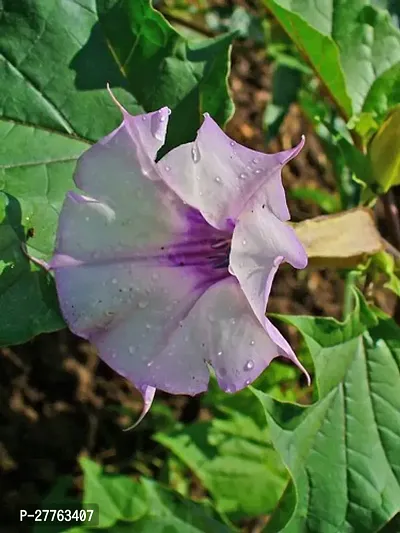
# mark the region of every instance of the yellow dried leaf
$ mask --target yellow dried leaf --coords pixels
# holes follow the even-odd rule
[[[375,225],[372,212],[365,208],[357,208],[345,212],[313,218],[293,225],[297,235],[305,247],[309,258],[309,267],[351,268],[356,266],[368,256],[376,253],[383,249],[381,237]]]

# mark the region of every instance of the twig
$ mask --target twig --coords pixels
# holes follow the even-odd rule
[[[214,31],[199,24],[191,20],[183,18],[171,13],[167,10],[163,9],[159,9],[163,16],[171,23],[177,24],[183,26],[196,32],[204,35],[211,38],[215,37],[217,35]]]

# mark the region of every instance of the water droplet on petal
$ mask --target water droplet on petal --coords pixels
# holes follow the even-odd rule
[[[145,115],[142,116],[142,121],[146,121],[147,120],[147,116]]]
[[[257,158],[253,158],[252,161],[253,164],[257,164],[258,163],[258,159]]]
[[[148,301],[142,300],[143,301],[139,301],[138,304],[139,308],[144,309],[148,306]]]
[[[114,360],[116,358],[116,354],[114,351],[111,355],[111,356]]]
[[[216,175],[215,180],[217,183],[221,183],[221,179],[218,175],[217,177]]]
[[[222,353],[224,352],[220,351],[216,354],[219,356],[222,356]]]
[[[115,278],[112,279],[112,284],[116,284],[117,283],[117,279]]]
[[[134,354],[136,350],[137,349],[133,346],[129,346],[129,349],[128,350],[130,354]]]
[[[195,145],[193,145],[191,151],[192,159],[194,163],[198,163],[200,159],[200,153],[197,146]]]
[[[247,386],[250,385],[251,381],[250,379],[249,379],[245,381],[245,385]]]
[[[89,216],[85,217],[85,221],[88,222],[89,221],[89,217],[87,217]]]
[[[241,179],[245,179],[247,178],[247,174],[245,173],[240,173],[239,178]]]
[[[166,167],[165,165],[165,169],[168,173],[171,169],[171,167],[167,165]]]
[[[257,169],[253,172],[255,172],[256,175],[257,173],[257,175],[261,173],[261,169]]]
[[[255,345],[255,341],[253,340],[251,340],[250,343],[251,346],[254,346]]]
[[[247,361],[244,367],[244,370],[247,371],[252,370],[254,367],[254,361],[250,359],[250,360]]]
[[[236,143],[233,141],[231,141],[230,144],[230,146],[233,146],[231,147],[235,146]]]
[[[147,364],[148,368],[149,367],[153,364],[153,361],[149,361]]]
[[[152,115],[151,120],[151,130],[152,134],[157,140],[162,141],[164,140],[166,129],[165,118],[162,114],[160,117],[161,111],[161,110],[157,113]]]
[[[233,325],[237,322],[236,321],[234,318],[230,318],[232,319],[230,320]]]
[[[242,241],[242,245],[246,245],[247,243],[246,239],[243,239]]]
[[[151,324],[146,323],[148,324],[146,324],[146,329],[150,330],[151,328]]]

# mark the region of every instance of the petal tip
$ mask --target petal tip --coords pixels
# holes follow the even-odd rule
[[[156,388],[151,386],[144,385],[139,389],[142,395],[143,401],[144,402],[142,411],[137,421],[132,425],[127,428],[123,429],[124,432],[132,430],[137,427],[147,414],[151,407],[155,396]]]
[[[121,112],[124,116],[128,113],[124,107],[122,106],[113,93],[110,87],[110,85],[108,81],[106,85],[107,90],[113,101],[120,110]]]

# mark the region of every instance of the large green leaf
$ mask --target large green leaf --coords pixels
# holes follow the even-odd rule
[[[84,473],[84,491],[82,504],[70,498],[67,494],[73,479],[60,480],[43,503],[43,509],[98,509],[98,514],[87,514],[87,522],[73,526],[69,521],[35,524],[34,533],[42,533],[46,530],[56,533],[93,533],[101,531],[113,533],[228,533],[232,530],[225,524],[223,519],[209,503],[196,503],[164,487],[152,479],[142,478],[138,481],[125,475],[109,474],[98,464],[87,458],[82,458],[80,462]]]
[[[314,361],[320,400],[311,407],[279,402],[254,389],[265,410],[272,440],[292,475],[294,486],[289,487],[280,508],[266,530],[270,532],[299,533],[372,533],[377,531],[400,510],[400,329],[392,320],[385,317],[376,318],[367,308],[365,302],[358,296],[356,309],[346,322],[341,324],[334,320],[308,317],[282,317],[288,323],[297,327],[303,335]]]
[[[394,25],[388,13],[371,6],[369,0],[340,1],[330,0],[263,0],[267,6],[310,62],[347,118],[362,111],[374,110],[383,115],[393,104],[398,102],[400,94],[400,33]]]
[[[272,445],[265,423],[265,419],[259,405],[255,403],[249,390],[245,390],[233,396],[225,394],[218,395],[215,405],[216,413],[211,421],[198,422],[184,426],[178,425],[174,431],[158,433],[155,438],[174,453],[180,460],[192,470],[214,499],[217,509],[225,513],[235,520],[246,516],[250,517],[269,513],[273,510],[283,491],[288,479],[287,473]],[[289,379],[293,376],[291,367],[286,367],[289,372]]]
[[[108,475],[104,473],[101,466],[89,459],[83,458],[81,464],[84,474],[84,496],[83,503],[98,505],[99,511],[99,517],[98,526],[102,528],[111,527],[120,520],[134,522],[147,513],[148,508],[145,502],[145,496],[141,485],[126,476],[120,475]]]
[[[221,522],[220,517],[210,505],[195,503],[160,485],[156,482],[145,478],[141,479],[140,483],[126,476],[106,474],[99,465],[88,459],[82,459],[81,463],[84,470],[84,494],[83,503],[90,504],[98,504],[100,513],[98,527],[105,528],[109,531],[119,531],[123,526],[123,522],[134,523],[133,529],[127,529],[136,533],[161,533],[167,531],[171,533],[198,533],[203,532],[228,533],[230,529]]]
[[[227,89],[229,49],[232,37],[228,35],[194,44],[181,37],[151,5],[149,0],[62,0],[58,2],[21,0],[17,2],[3,0],[0,12],[0,77],[2,81],[0,100],[0,191],[9,194],[2,202],[0,244],[0,344],[11,344],[25,341],[35,334],[60,328],[63,323],[59,315],[53,283],[47,275],[28,263],[21,251],[20,243],[25,241],[27,232],[33,228],[35,235],[28,240],[29,252],[45,260],[51,256],[59,211],[66,192],[72,188],[72,176],[76,159],[84,149],[117,126],[121,115],[105,90],[108,81],[116,95],[132,114],[152,110],[167,105],[173,110],[166,148],[191,140],[200,124],[202,112],[207,111],[222,125],[232,113],[232,104]]]

